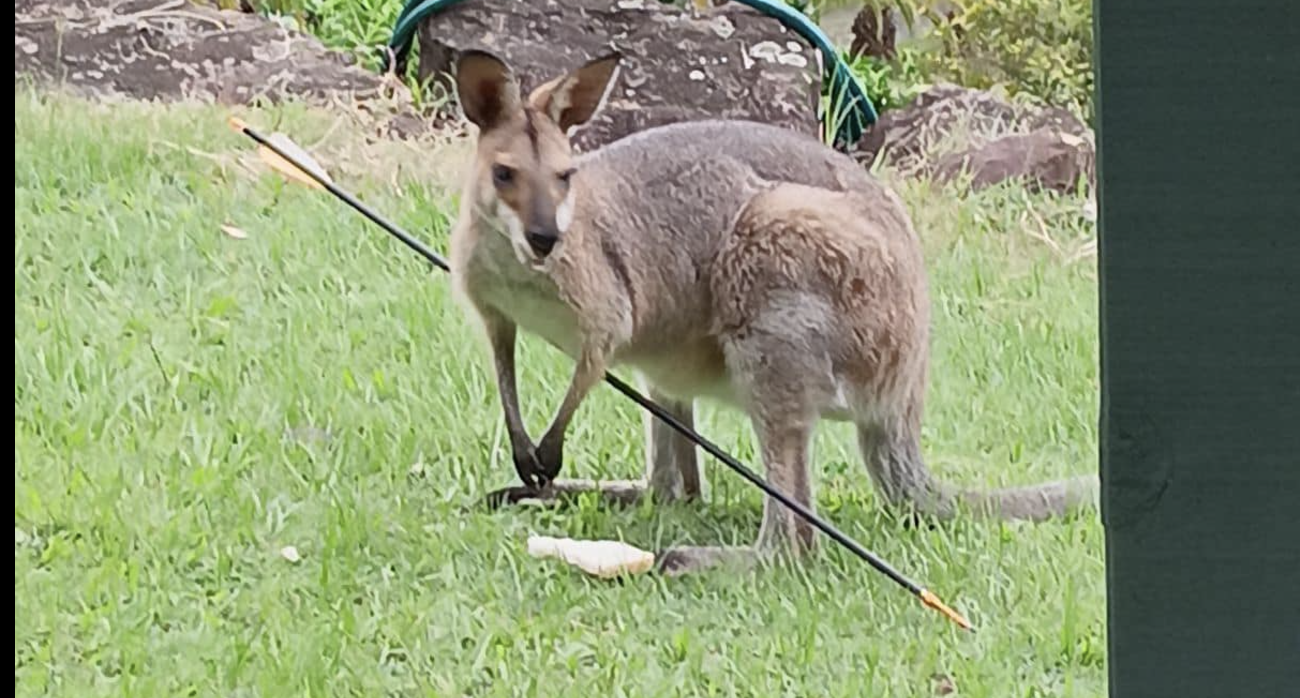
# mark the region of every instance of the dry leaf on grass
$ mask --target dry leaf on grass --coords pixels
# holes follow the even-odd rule
[[[528,553],[537,558],[555,557],[579,568],[591,575],[603,578],[610,578],[628,574],[637,574],[647,571],[654,565],[655,554],[618,541],[600,540],[577,540],[570,538],[556,538],[544,536],[531,536],[528,540]]]
[[[295,563],[300,561],[301,557],[296,547],[290,545],[281,548],[280,553],[281,557],[290,562]]]
[[[220,229],[229,236],[236,239],[245,239],[248,237],[245,231],[232,225],[227,224],[223,224]]]

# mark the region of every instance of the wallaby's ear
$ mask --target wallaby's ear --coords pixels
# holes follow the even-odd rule
[[[489,52],[478,50],[468,50],[461,54],[456,65],[456,83],[458,98],[465,116],[481,129],[486,130],[499,123],[521,109],[520,90],[518,83],[510,68],[499,58]]]
[[[590,61],[568,74],[554,79],[536,88],[529,96],[530,105],[549,116],[565,134],[573,127],[584,123],[590,119],[602,104],[616,80],[622,54],[614,52]]]

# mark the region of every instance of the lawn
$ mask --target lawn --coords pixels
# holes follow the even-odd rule
[[[332,197],[239,167],[251,144],[225,126],[226,111],[198,106],[95,105],[15,88],[15,682],[18,695],[227,696],[421,695],[440,696],[929,696],[1101,696],[1105,686],[1103,532],[1096,513],[1031,526],[959,521],[930,530],[905,527],[879,507],[846,425],[824,425],[817,438],[819,508],[839,526],[973,618],[980,632],[964,635],[864,564],[829,543],[805,566],[667,579],[649,575],[607,584],[525,554],[528,533],[619,538],[649,549],[676,543],[746,543],[756,534],[761,504],[757,491],[711,460],[707,503],[617,510],[587,499],[561,510],[475,508],[479,497],[515,479],[486,355],[442,275]],[[1095,470],[1098,415],[1095,264],[1063,258],[1093,235],[1077,200],[1003,187],[964,197],[917,184],[898,184],[925,240],[935,307],[934,366],[924,438],[933,468],[945,478],[968,485],[1011,485]],[[455,194],[434,183],[454,177],[453,148],[371,146],[331,117],[298,107],[242,113],[266,132],[279,127],[316,151],[344,185],[435,246],[445,250]],[[567,450],[567,475],[620,478],[641,472],[642,424],[635,406],[603,387],[579,412]],[[568,361],[530,337],[523,342],[521,395],[530,427],[539,433],[564,389]],[[739,414],[705,406],[699,429],[757,469],[751,430]],[[222,233],[222,223],[247,231],[245,240]]]

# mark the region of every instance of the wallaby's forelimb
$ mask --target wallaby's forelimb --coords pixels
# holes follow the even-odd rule
[[[503,410],[515,468],[525,486],[535,490],[543,484],[540,477],[543,469],[537,457],[536,449],[524,426],[521,415],[517,391],[517,378],[515,364],[516,325],[495,312],[484,312],[483,318],[491,349],[498,388]]]
[[[544,483],[554,480],[562,468],[564,442],[567,428],[573,416],[590,391],[603,377],[608,362],[601,351],[590,348],[584,348],[578,360],[567,391],[548,429],[540,441],[536,452]]]
[[[629,504],[639,500],[647,486],[643,482],[621,481],[555,480],[562,467],[564,438],[569,423],[586,396],[603,375],[607,363],[600,352],[584,351],[577,364],[567,392],[548,429],[538,445],[534,445],[523,424],[518,400],[515,364],[516,325],[491,311],[484,313],[484,322],[491,345],[499,390],[516,470],[523,483],[523,487],[507,487],[490,493],[485,500],[490,508],[526,500],[559,501],[568,496],[594,491],[616,504]]]
[[[560,503],[577,495],[594,492],[607,502],[617,505],[637,504],[648,491],[660,502],[699,498],[702,493],[702,472],[695,444],[650,413],[646,411],[646,466],[644,479],[638,480],[600,480],[556,479],[537,491],[526,487],[506,488],[490,494],[489,503],[493,506],[527,500],[548,503]],[[648,385],[644,388],[651,399],[673,415],[675,419],[689,427],[694,427],[692,402],[674,399]]]

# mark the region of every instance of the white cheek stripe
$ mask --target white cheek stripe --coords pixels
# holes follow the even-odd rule
[[[573,221],[574,209],[573,196],[570,192],[556,209],[556,213],[555,220],[558,231],[562,233],[567,232]]]

